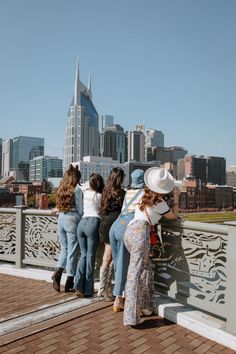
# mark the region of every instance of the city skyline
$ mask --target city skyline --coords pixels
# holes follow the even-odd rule
[[[2,0],[0,4],[0,31],[2,55],[0,59],[0,108],[1,138],[6,139],[21,135],[30,136],[41,136],[45,138],[45,154],[61,157],[65,142],[65,133],[68,106],[71,100],[77,56],[80,55],[81,75],[82,82],[87,82],[89,70],[92,70],[93,100],[99,115],[113,115],[115,124],[119,124],[126,130],[131,130],[138,124],[144,124],[146,129],[156,129],[165,133],[165,146],[181,146],[187,149],[189,154],[226,157],[227,166],[236,164],[234,132],[236,128],[235,111],[235,92],[236,72],[235,65],[236,53],[234,44],[236,31],[235,17],[236,3],[230,0],[226,2],[215,0],[191,2],[185,0],[175,1],[158,1],[150,0],[148,4],[144,0],[114,3],[104,0],[98,2],[67,1],[33,2],[26,0]],[[71,17],[68,22],[68,11]]]

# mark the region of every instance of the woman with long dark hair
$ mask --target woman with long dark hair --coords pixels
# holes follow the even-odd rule
[[[150,238],[151,224],[155,225],[162,217],[169,219],[177,219],[177,216],[170,210],[168,205],[163,199],[163,195],[168,193],[174,188],[174,180],[170,173],[163,168],[152,167],[145,172],[144,179],[146,186],[140,204],[136,206],[133,220],[129,224],[124,235],[124,242],[130,254],[130,262],[128,271],[125,296],[124,317],[124,325],[136,326],[143,321],[139,318],[142,312],[144,315],[151,314],[154,306],[154,292],[153,271],[149,257],[150,247]]]
[[[110,242],[109,237],[109,231],[111,226],[120,214],[124,198],[125,190],[121,187],[125,176],[124,172],[121,168],[115,167],[111,171],[104,189],[102,194],[100,211],[101,219],[99,230],[100,240],[105,245],[104,251],[102,265],[100,269],[100,288],[98,292],[98,296],[103,298],[107,301],[112,301],[113,299],[111,283],[112,271],[111,262],[112,264],[112,254]]]
[[[70,165],[69,169],[65,173],[57,190],[56,203],[56,207],[52,213],[54,214],[59,210],[58,225],[58,230],[60,245],[60,252],[57,270],[52,274],[53,286],[54,289],[59,292],[62,273],[65,268],[67,272],[67,279],[65,285],[65,292],[73,291],[74,282],[74,278],[78,261],[79,248],[77,236],[77,228],[80,220],[83,214],[83,193],[80,187],[81,174],[77,166]]]
[[[104,186],[104,182],[101,175],[94,173],[89,177],[89,187],[84,194],[84,213],[78,227],[77,234],[81,252],[75,279],[75,294],[79,297],[89,297],[93,296],[94,288],[94,271],[96,252],[99,241],[99,235],[98,231],[100,222],[100,218],[99,211],[102,193]]]

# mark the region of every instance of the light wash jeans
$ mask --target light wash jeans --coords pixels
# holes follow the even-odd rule
[[[86,296],[92,296],[94,289],[94,272],[96,252],[99,242],[99,236],[98,231],[100,222],[100,218],[96,217],[83,217],[80,222],[78,227],[77,234],[81,253],[80,258],[77,269],[75,280],[75,289],[79,290],[83,294]]]
[[[113,291],[113,296],[122,296],[124,291],[127,277],[128,266],[129,266],[130,255],[127,249],[124,244],[124,234],[126,230],[128,223],[134,218],[134,213],[130,213],[128,214],[121,214],[112,225],[109,234],[110,242],[112,250],[112,255],[114,264],[115,272],[115,285]]]
[[[65,213],[61,212],[58,218],[58,229],[60,245],[60,253],[58,263],[58,267],[65,269],[66,267],[67,276],[74,276],[76,272],[76,269],[78,261],[79,249],[79,245],[77,237],[77,228],[80,221],[81,217],[77,212],[69,212]]]

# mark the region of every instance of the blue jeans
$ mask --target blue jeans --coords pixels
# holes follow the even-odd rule
[[[81,253],[79,263],[77,269],[75,280],[75,289],[79,290],[83,294],[86,296],[92,296],[94,289],[94,269],[95,263],[96,251],[99,241],[99,236],[98,231],[100,222],[100,218],[94,217],[84,217],[80,222],[78,227],[77,234]]]
[[[128,267],[129,265],[130,255],[127,249],[124,244],[124,234],[128,224],[134,217],[134,213],[127,214],[121,214],[112,225],[109,234],[110,242],[112,250],[112,255],[114,264],[115,272],[115,284],[113,292],[113,296],[122,296],[124,289],[125,291],[125,287],[127,276]]]
[[[67,276],[74,276],[76,272],[77,262],[78,264],[79,246],[77,236],[77,229],[79,222],[81,218],[77,212],[72,212],[64,213],[60,212],[58,219],[58,229],[60,245],[60,253],[58,263],[58,267],[62,268],[67,270]]]

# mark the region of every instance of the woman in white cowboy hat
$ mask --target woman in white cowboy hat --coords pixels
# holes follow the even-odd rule
[[[169,208],[166,202],[162,199],[162,195],[167,194],[172,191],[174,184],[174,180],[170,173],[163,168],[156,167],[152,167],[145,172],[144,179],[146,186],[140,203],[136,207],[134,217],[128,226],[124,235],[124,243],[130,254],[130,261],[127,278],[126,289],[126,297],[124,311],[124,325],[135,326],[143,322],[140,316],[142,314],[147,315],[151,315],[154,305],[154,294],[153,273],[149,257],[150,245],[150,222],[154,225],[163,217],[174,220],[178,218]]]

